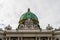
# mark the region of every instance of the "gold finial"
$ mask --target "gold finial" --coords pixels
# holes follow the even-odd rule
[[[30,8],[28,8],[28,12],[30,12]]]

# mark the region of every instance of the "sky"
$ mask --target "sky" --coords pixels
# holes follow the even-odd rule
[[[31,13],[32,11],[38,18],[40,27],[44,29],[45,29],[48,24],[49,24],[54,28],[59,28],[60,26],[60,0],[0,0],[0,28],[4,28],[8,25],[10,24],[13,29],[17,28],[18,27],[18,23],[22,14],[23,14],[28,11],[27,10],[29,7],[31,9]]]

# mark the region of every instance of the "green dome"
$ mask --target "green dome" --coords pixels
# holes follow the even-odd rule
[[[29,11],[25,13],[21,16],[20,20],[22,20],[30,18],[38,21],[38,19],[36,15],[31,12],[30,13],[30,9],[27,10]]]

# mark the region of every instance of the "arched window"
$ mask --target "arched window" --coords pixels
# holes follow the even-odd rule
[[[55,39],[58,40],[59,40],[59,38]]]

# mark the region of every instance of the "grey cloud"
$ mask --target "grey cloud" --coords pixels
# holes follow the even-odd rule
[[[0,17],[0,21],[3,20],[5,21],[3,23],[6,25],[10,24],[15,27],[12,28],[16,28],[18,24],[19,18],[20,20],[21,15],[27,11],[27,8],[30,8],[32,12],[36,14],[39,19],[40,24],[42,28],[44,27],[45,28],[48,23],[52,24],[55,29],[56,25],[57,26],[59,26],[60,22],[60,0],[4,0],[0,2],[0,4],[4,7],[0,9],[0,15],[1,13]],[[2,19],[2,17],[3,17],[3,18]],[[54,26],[55,26],[55,27],[54,27]]]

